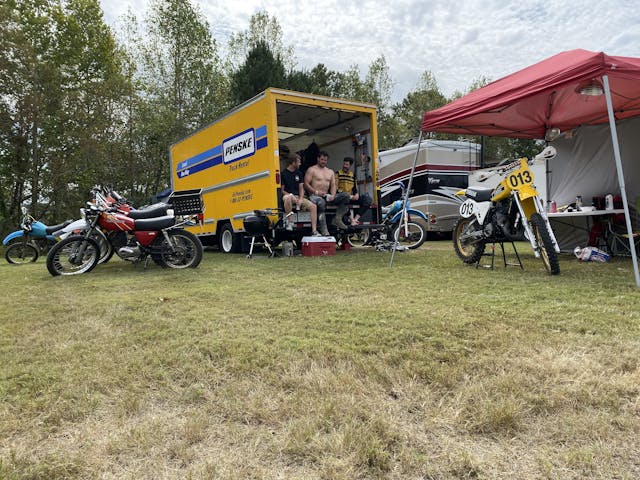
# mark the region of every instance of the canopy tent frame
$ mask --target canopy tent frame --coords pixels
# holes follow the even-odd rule
[[[548,130],[555,127],[565,132],[584,125],[609,124],[618,183],[623,203],[625,220],[631,249],[636,285],[640,288],[640,275],[637,256],[633,242],[633,233],[619,143],[616,122],[640,115],[640,58],[616,57],[599,52],[573,50],[558,54],[493,82],[433,111],[425,112],[420,132],[435,132],[536,139],[543,139]],[[592,84],[596,79],[601,81],[601,90],[588,96],[583,95],[583,86]],[[604,94],[605,102],[598,100]]]
[[[636,284],[640,288],[640,274],[638,266],[637,256],[634,241],[633,231],[631,223],[628,201],[626,193],[626,189],[621,157],[620,152],[618,137],[608,76],[606,74],[602,76],[605,97],[606,100],[609,123],[618,179],[623,205],[630,250],[634,269],[634,273]]]

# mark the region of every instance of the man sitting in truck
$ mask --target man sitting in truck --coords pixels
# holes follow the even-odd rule
[[[304,197],[303,178],[301,171],[300,172],[301,158],[299,154],[286,156],[286,167],[282,172],[281,176],[282,184],[282,195],[285,213],[285,229],[290,231],[293,230],[293,223],[290,219],[292,212],[294,202],[297,210],[306,210],[310,212],[312,233],[313,236],[319,236],[317,229],[317,206],[309,200]]]
[[[359,225],[359,219],[370,207],[372,203],[372,199],[366,192],[361,196],[358,191],[354,172],[350,171],[355,159],[349,157],[344,157],[342,169],[336,172],[337,179],[337,192],[339,193],[343,192],[349,195],[349,203],[359,203],[359,208],[351,221],[351,226]],[[360,157],[362,162],[366,161],[366,156],[363,152]]]
[[[326,223],[325,211],[327,203],[337,206],[337,208],[333,223],[337,228],[346,230],[347,228],[342,219],[348,210],[348,205],[350,196],[343,192],[338,194],[337,189],[334,171],[326,167],[330,155],[325,151],[319,151],[317,164],[308,168],[305,174],[304,182],[304,186],[309,195],[311,202],[317,205],[318,221],[319,230],[322,235],[328,236],[329,234]]]

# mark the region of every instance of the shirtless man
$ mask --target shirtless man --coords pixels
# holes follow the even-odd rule
[[[311,202],[317,205],[318,221],[318,225],[320,233],[325,236],[329,235],[326,223],[325,210],[327,202],[337,206],[336,215],[332,223],[340,229],[346,229],[347,227],[342,220],[348,209],[349,195],[344,193],[336,194],[336,184],[334,171],[326,167],[329,156],[326,151],[320,151],[317,158],[317,164],[308,168],[305,174],[304,186],[309,195]]]

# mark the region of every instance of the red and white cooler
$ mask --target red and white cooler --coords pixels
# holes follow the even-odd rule
[[[302,256],[327,256],[336,254],[336,239],[332,236],[322,236],[318,237],[308,236],[302,237]]]

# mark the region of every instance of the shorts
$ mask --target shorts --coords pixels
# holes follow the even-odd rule
[[[309,211],[312,203],[309,199],[305,198],[303,198],[301,203],[301,207],[300,207],[302,211]]]
[[[300,210],[303,211],[309,211],[312,203],[309,199],[303,197],[301,204]],[[295,196],[295,200],[292,203],[294,210],[297,203],[298,196]]]

